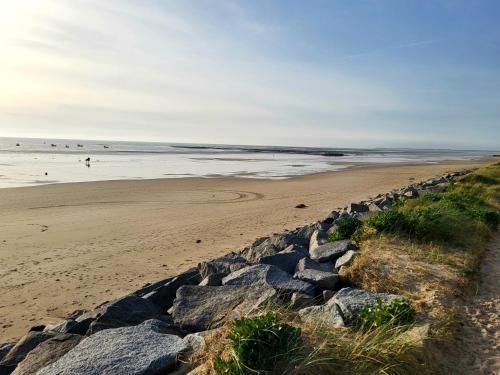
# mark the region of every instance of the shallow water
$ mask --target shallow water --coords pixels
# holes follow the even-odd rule
[[[275,179],[321,172],[342,170],[353,163],[433,163],[446,160],[472,160],[481,158],[490,153],[480,151],[422,150],[387,149],[344,149],[271,147],[257,146],[172,144],[166,143],[122,142],[0,138],[0,187],[29,186],[54,183],[128,179],[134,179],[236,176],[250,178],[271,178]],[[90,156],[90,167],[86,166],[85,159]],[[330,156],[339,153],[345,156]]]

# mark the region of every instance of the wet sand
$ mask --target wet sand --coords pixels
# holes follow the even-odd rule
[[[298,177],[285,180],[261,180],[237,178],[222,178],[206,179],[196,178],[76,183],[5,189],[0,190],[0,343],[21,336],[33,325],[56,322],[74,310],[89,308],[132,291],[145,284],[180,272],[204,260],[248,245],[257,237],[289,229],[315,221],[325,216],[333,209],[361,199],[443,173],[478,166],[480,162],[454,162],[434,165],[358,166],[344,171]],[[308,205],[305,209],[294,208],[299,202]]]

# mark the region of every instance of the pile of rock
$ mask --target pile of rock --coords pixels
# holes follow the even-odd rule
[[[51,374],[135,374],[168,373],[176,369],[178,357],[204,349],[204,333],[220,326],[228,316],[236,317],[252,313],[269,304],[285,304],[296,310],[303,321],[312,321],[316,324],[340,327],[351,324],[363,306],[374,304],[377,297],[384,301],[389,301],[399,296],[350,288],[339,275],[339,270],[349,265],[359,253],[355,244],[349,240],[327,242],[328,235],[335,231],[337,221],[346,216],[364,216],[388,209],[398,200],[411,199],[446,186],[465,171],[418,183],[350,205],[343,209],[331,212],[324,220],[283,233],[257,239],[251,246],[199,265],[175,277],[165,279],[146,286],[122,298],[101,305],[90,311],[77,311],[56,326],[37,326],[18,342],[0,345],[0,375]]]

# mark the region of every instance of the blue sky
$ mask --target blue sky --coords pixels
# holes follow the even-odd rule
[[[263,144],[345,147],[441,147],[499,149],[500,130],[500,2],[463,0],[405,1],[269,1],[37,0],[20,0],[5,3],[0,14],[0,136],[20,136],[214,143]]]

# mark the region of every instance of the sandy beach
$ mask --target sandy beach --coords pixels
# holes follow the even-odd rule
[[[77,309],[85,309],[127,293],[145,284],[180,272],[204,260],[248,245],[257,237],[289,229],[318,220],[337,207],[423,179],[451,171],[478,166],[485,162],[455,162],[435,165],[359,166],[344,171],[298,177],[286,180],[264,180],[233,178],[204,179],[200,178],[94,182],[0,189],[0,318],[0,343],[19,337],[31,326],[55,322]],[[305,209],[294,208],[299,202],[308,205]]]

